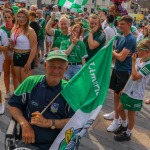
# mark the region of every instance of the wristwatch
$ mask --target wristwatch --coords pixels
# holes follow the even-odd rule
[[[56,128],[55,125],[55,120],[53,119],[51,119],[52,122],[51,129],[55,129]]]

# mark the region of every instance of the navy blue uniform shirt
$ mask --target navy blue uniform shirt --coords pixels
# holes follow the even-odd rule
[[[11,106],[13,106],[18,108],[24,112],[24,115],[26,119],[27,119],[29,123],[31,119],[31,114],[36,111],[37,111],[41,112],[49,103],[49,102],[53,100],[58,93],[62,90],[62,86],[67,82],[62,80],[57,86],[53,87],[51,87],[47,84],[45,76],[41,75],[39,76],[31,76],[29,77],[19,86],[10,99],[8,103]],[[73,111],[62,96],[60,95],[51,105],[44,113],[43,116],[48,119],[63,119],[70,118],[72,117],[74,113]],[[48,150],[55,139],[60,132],[62,130],[58,129],[53,130],[49,128],[43,128],[33,125],[31,125],[34,130],[35,134],[35,141],[34,145],[40,148],[40,150]]]

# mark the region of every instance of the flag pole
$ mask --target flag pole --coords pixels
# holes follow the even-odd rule
[[[57,99],[60,94],[59,92],[52,101],[42,110],[41,114],[43,114],[53,102]]]

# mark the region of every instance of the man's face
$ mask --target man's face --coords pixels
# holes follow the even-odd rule
[[[48,80],[53,82],[55,83],[59,83],[64,76],[64,74],[66,71],[68,67],[68,65],[66,61],[61,59],[54,59],[50,60],[46,62],[45,62],[44,66],[46,71],[46,76]]]
[[[131,25],[128,23],[124,21],[120,21],[119,24],[120,32],[124,33],[125,32],[128,30],[130,30]]]

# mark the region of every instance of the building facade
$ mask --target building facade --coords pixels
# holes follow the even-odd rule
[[[97,8],[106,7],[111,6],[112,4],[112,0],[88,0],[87,4],[85,5],[84,10],[89,12],[90,13],[95,12],[93,11],[97,11]],[[48,5],[52,5],[57,4],[58,0],[19,0],[17,1],[25,1],[27,6],[29,6],[35,4],[37,5],[37,1],[38,1],[39,4],[39,1],[41,1],[42,6]],[[128,10],[129,14],[130,13],[134,10],[131,10],[131,2],[127,2],[129,3],[123,3],[123,7]]]

